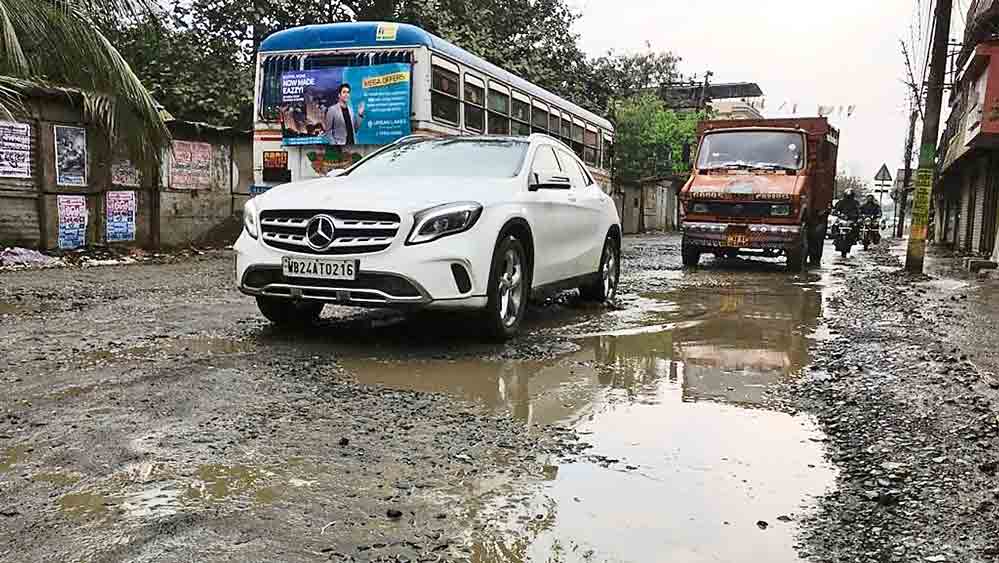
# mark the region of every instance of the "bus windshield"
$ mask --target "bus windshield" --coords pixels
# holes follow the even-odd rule
[[[803,167],[804,149],[804,140],[801,133],[773,131],[731,131],[705,134],[699,153],[698,169],[752,168],[786,170],[799,170]]]
[[[406,142],[388,148],[359,163],[347,173],[352,176],[457,176],[503,178],[517,176],[522,165],[528,145],[526,141],[511,139],[447,138]]]

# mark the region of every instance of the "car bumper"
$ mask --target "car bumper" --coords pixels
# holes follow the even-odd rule
[[[408,246],[398,239],[386,250],[374,253],[354,255],[320,256],[275,249],[249,236],[244,230],[234,246],[236,252],[235,281],[240,291],[247,295],[316,301],[354,306],[412,309],[424,308],[439,309],[480,309],[485,307],[491,252],[487,257],[474,238],[465,233],[424,244]],[[351,281],[321,280],[284,277],[280,263],[284,256],[309,259],[316,258],[358,261],[357,277]],[[456,271],[467,273],[468,285],[462,292]]]
[[[686,243],[695,246],[707,248],[778,250],[785,250],[796,247],[799,243],[801,226],[793,225],[749,224],[697,223],[683,224],[683,232]],[[738,234],[738,239],[732,236]]]

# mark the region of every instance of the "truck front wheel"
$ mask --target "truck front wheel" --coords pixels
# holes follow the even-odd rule
[[[804,225],[800,231],[799,238],[792,248],[787,249],[787,267],[790,272],[801,272],[804,267],[806,258],[809,254],[809,239],[807,229]]]
[[[824,243],[827,235],[828,227],[828,223],[824,222],[817,226],[812,236],[809,240],[809,255],[811,267],[820,267],[824,249]]]
[[[696,267],[699,263],[701,254],[701,250],[699,247],[689,244],[685,236],[681,247],[681,253],[683,266],[688,267]]]

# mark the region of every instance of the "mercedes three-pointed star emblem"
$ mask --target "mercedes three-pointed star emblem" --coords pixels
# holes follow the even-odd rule
[[[322,214],[311,218],[306,227],[306,239],[309,246],[316,251],[322,251],[328,249],[334,240],[335,227],[333,218],[328,215]]]

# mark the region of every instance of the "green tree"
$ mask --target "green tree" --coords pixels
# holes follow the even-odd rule
[[[112,14],[125,18],[141,17],[156,10],[153,0],[103,0],[99,4],[86,0],[0,0],[0,114],[9,118],[22,109],[23,94],[35,86],[44,85],[74,88],[82,92],[85,113],[105,129],[113,143],[127,145],[132,160],[141,165],[154,165],[159,162],[162,148],[169,142],[170,135],[153,99],[126,61],[103,33],[100,24]]]
[[[690,168],[684,160],[683,149],[685,144],[693,144],[696,137],[696,125],[704,116],[700,113],[680,113],[667,109],[663,101],[651,93],[643,93],[620,101],[615,104],[616,132],[614,161],[616,181],[623,183],[633,183],[645,177],[661,174],[684,172]]]
[[[586,74],[586,95],[591,110],[603,115],[613,114],[613,99],[621,100],[631,98],[642,93],[651,93],[662,97],[667,89],[681,78],[678,69],[680,58],[669,52],[654,52],[647,43],[647,51],[631,54],[617,54],[612,51],[589,62]]]
[[[155,99],[175,117],[184,120],[236,126],[250,127],[253,96],[253,68],[244,58],[241,47],[238,43],[217,37],[207,37],[195,30],[179,24],[177,17],[172,23],[160,17],[147,17],[126,25],[118,24],[107,32],[110,38],[126,56],[131,66],[137,69],[141,79]]]

